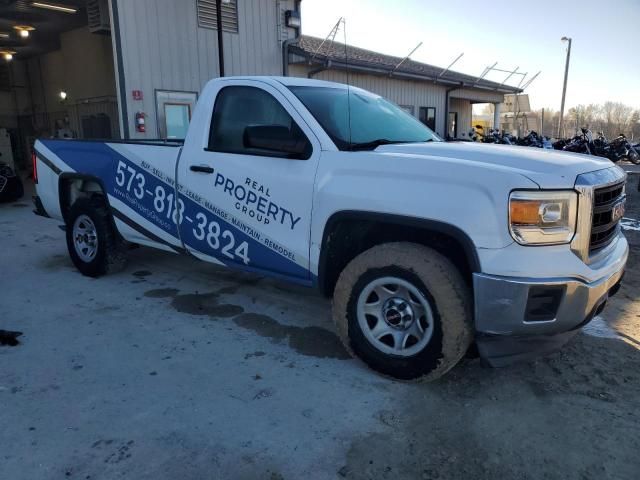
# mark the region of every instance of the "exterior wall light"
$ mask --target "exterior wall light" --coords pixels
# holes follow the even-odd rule
[[[62,101],[66,100],[67,96],[67,93],[64,91],[60,91],[59,94],[59,96],[61,100]]]
[[[18,25],[13,27],[18,33],[21,38],[28,38],[30,34],[30,32],[35,30],[35,28],[31,26],[25,25]]]
[[[0,50],[0,54],[7,62],[11,61],[16,53],[15,51],[7,50]]]

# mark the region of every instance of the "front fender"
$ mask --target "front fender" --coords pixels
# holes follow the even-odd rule
[[[317,177],[313,211],[312,242],[318,249],[324,228],[330,217],[340,211],[351,210],[402,216],[428,220],[454,226],[471,239],[477,248],[502,248],[514,242],[508,230],[508,199],[510,191],[516,188],[539,188],[537,184],[521,174],[497,168],[493,169],[470,161],[462,163],[428,158],[399,158],[395,160],[366,152],[324,152],[320,164]]]

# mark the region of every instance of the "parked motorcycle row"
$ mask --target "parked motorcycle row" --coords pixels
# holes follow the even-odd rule
[[[627,160],[635,164],[640,164],[640,153],[639,155],[640,144],[632,145],[623,134],[620,134],[610,142],[601,131],[594,140],[592,132],[588,129],[582,127],[581,132],[570,139],[562,139],[553,143],[554,149],[604,157],[616,163],[622,160]]]
[[[474,141],[478,141],[482,143],[487,143],[524,146],[552,149],[552,145],[550,139],[547,137],[543,137],[534,131],[530,131],[525,137],[520,138],[505,132],[501,133],[498,129],[490,129],[488,133],[484,133],[482,126],[478,125],[469,132],[470,138]]]
[[[549,137],[540,136],[536,131],[530,131],[524,138],[519,138],[507,133],[502,133],[497,129],[490,129],[488,133],[484,133],[482,126],[478,125],[471,130],[469,135],[472,140],[487,143],[525,146],[560,150],[604,157],[616,163],[622,160],[627,160],[635,164],[640,164],[640,143],[633,145],[629,142],[625,135],[621,134],[612,140],[608,140],[601,131],[595,139],[590,129],[582,128],[580,133],[569,139],[561,139],[552,143]]]

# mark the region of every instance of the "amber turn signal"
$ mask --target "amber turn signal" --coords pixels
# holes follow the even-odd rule
[[[510,216],[512,224],[523,225],[537,225],[540,221],[540,211],[541,201],[523,200],[512,200],[510,204]]]

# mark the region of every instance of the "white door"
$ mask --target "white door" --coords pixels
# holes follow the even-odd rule
[[[206,112],[207,118],[199,117],[198,122],[211,123],[201,146],[190,136],[181,157],[178,169],[180,196],[184,203],[184,217],[181,224],[181,238],[187,249],[193,254],[203,259],[286,277],[304,283],[310,283],[309,258],[311,216],[314,181],[321,146],[306,124],[281,93],[263,82],[248,80],[215,91],[214,112]]]

